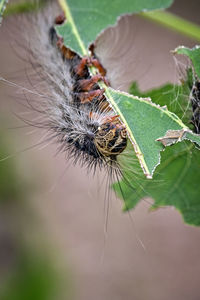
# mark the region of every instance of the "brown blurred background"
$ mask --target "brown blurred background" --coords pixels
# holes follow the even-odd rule
[[[11,155],[9,159],[0,162],[0,300],[7,300],[71,299],[84,300],[88,299],[103,300],[161,300],[200,300],[200,229],[184,225],[180,214],[172,208],[160,209],[154,212],[148,213],[149,204],[143,200],[131,214],[133,223],[129,215],[121,212],[122,202],[113,195],[109,200],[108,225],[106,234],[104,229],[105,225],[106,213],[104,208],[106,184],[104,174],[98,173],[94,178],[78,166],[69,165],[62,154],[55,156],[57,146],[50,144],[45,147],[36,146],[28,150],[42,138],[44,131],[27,127],[23,128],[24,124],[15,114],[27,115],[27,110],[20,103],[23,96],[16,87],[12,87],[0,82],[0,116],[1,158]],[[143,90],[169,82],[176,82],[176,68],[170,51],[180,45],[192,47],[196,42],[135,16],[122,18],[116,29],[106,31],[98,42],[98,53],[102,60],[114,87],[127,90],[132,81],[137,80]],[[8,17],[3,22],[0,32],[0,76],[29,88],[27,76],[30,67],[16,55],[8,33],[14,31],[15,17]],[[199,1],[190,1],[177,0],[169,10],[200,25],[199,10]],[[141,245],[139,239],[144,243],[145,251]]]

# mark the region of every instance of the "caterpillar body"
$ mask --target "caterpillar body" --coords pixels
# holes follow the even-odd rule
[[[195,78],[192,88],[190,86],[191,90],[191,95],[190,100],[192,108],[192,114],[191,123],[192,123],[194,127],[193,131],[198,134],[200,133],[200,80],[197,78]]]
[[[64,151],[75,163],[79,162],[82,166],[86,166],[95,171],[96,167],[109,169],[113,173],[122,175],[119,164],[118,159],[119,154],[122,153],[127,146],[127,134],[125,126],[111,108],[104,94],[104,89],[100,88],[98,82],[102,81],[107,85],[106,71],[91,49],[91,57],[81,57],[63,44],[63,39],[56,34],[55,26],[63,23],[65,19],[63,13],[52,19],[50,14],[46,14],[39,16],[35,26],[35,31],[33,39],[29,38],[29,43],[31,51],[31,63],[40,75],[41,81],[41,87],[45,82],[45,93],[41,102],[35,106],[37,111],[42,114],[42,121],[41,126],[46,128],[52,137],[57,140],[59,146],[59,150]],[[96,75],[91,75],[89,67],[96,68]],[[34,103],[30,103],[32,109],[34,107]]]

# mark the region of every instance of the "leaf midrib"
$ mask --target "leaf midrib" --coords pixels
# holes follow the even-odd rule
[[[74,20],[71,13],[69,6],[68,6],[66,1],[64,0],[59,0],[59,2],[65,13],[65,14],[67,21],[68,22],[70,23],[75,36],[76,37],[81,49],[83,53],[83,55],[87,55],[87,49],[85,47],[83,42],[82,41],[76,26],[75,25]]]

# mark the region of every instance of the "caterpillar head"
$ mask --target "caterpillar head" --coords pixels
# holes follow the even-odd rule
[[[96,134],[95,135],[94,144],[95,142],[96,147],[100,153],[104,156],[109,157],[115,157],[119,154],[126,148],[127,144],[127,134],[125,126],[120,123],[118,119],[114,122],[110,121],[106,122],[99,126]]]

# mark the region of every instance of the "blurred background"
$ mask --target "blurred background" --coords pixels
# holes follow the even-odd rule
[[[38,145],[44,135],[42,130],[29,127],[16,115],[28,117],[26,108],[21,104],[25,98],[17,87],[0,82],[0,248],[0,300],[62,300],[70,299],[84,300],[88,299],[103,300],[141,300],[146,299],[161,300],[198,300],[200,292],[200,262],[199,258],[200,240],[199,229],[184,225],[180,214],[172,208],[163,208],[151,213],[147,210],[151,205],[143,200],[130,215],[121,211],[123,203],[113,195],[109,199],[109,211],[105,210],[106,190],[107,186],[102,173],[97,173],[94,177],[78,166],[70,165],[63,154],[56,155],[56,145]],[[170,52],[179,45],[194,46],[196,42],[136,16],[129,16],[121,19],[116,28],[106,31],[98,40],[97,52],[107,70],[113,86],[127,91],[131,82],[137,80],[142,91],[168,82],[175,83],[177,79],[175,63]],[[19,55],[21,34],[17,35],[15,16],[5,18],[0,29],[0,76],[30,89],[31,84],[27,75],[31,73],[30,66]],[[198,0],[185,1],[176,0],[170,11],[200,25]],[[17,46],[10,39],[10,33],[15,35]],[[108,225],[105,233],[105,221],[108,212]],[[145,245],[144,250],[140,241]]]

